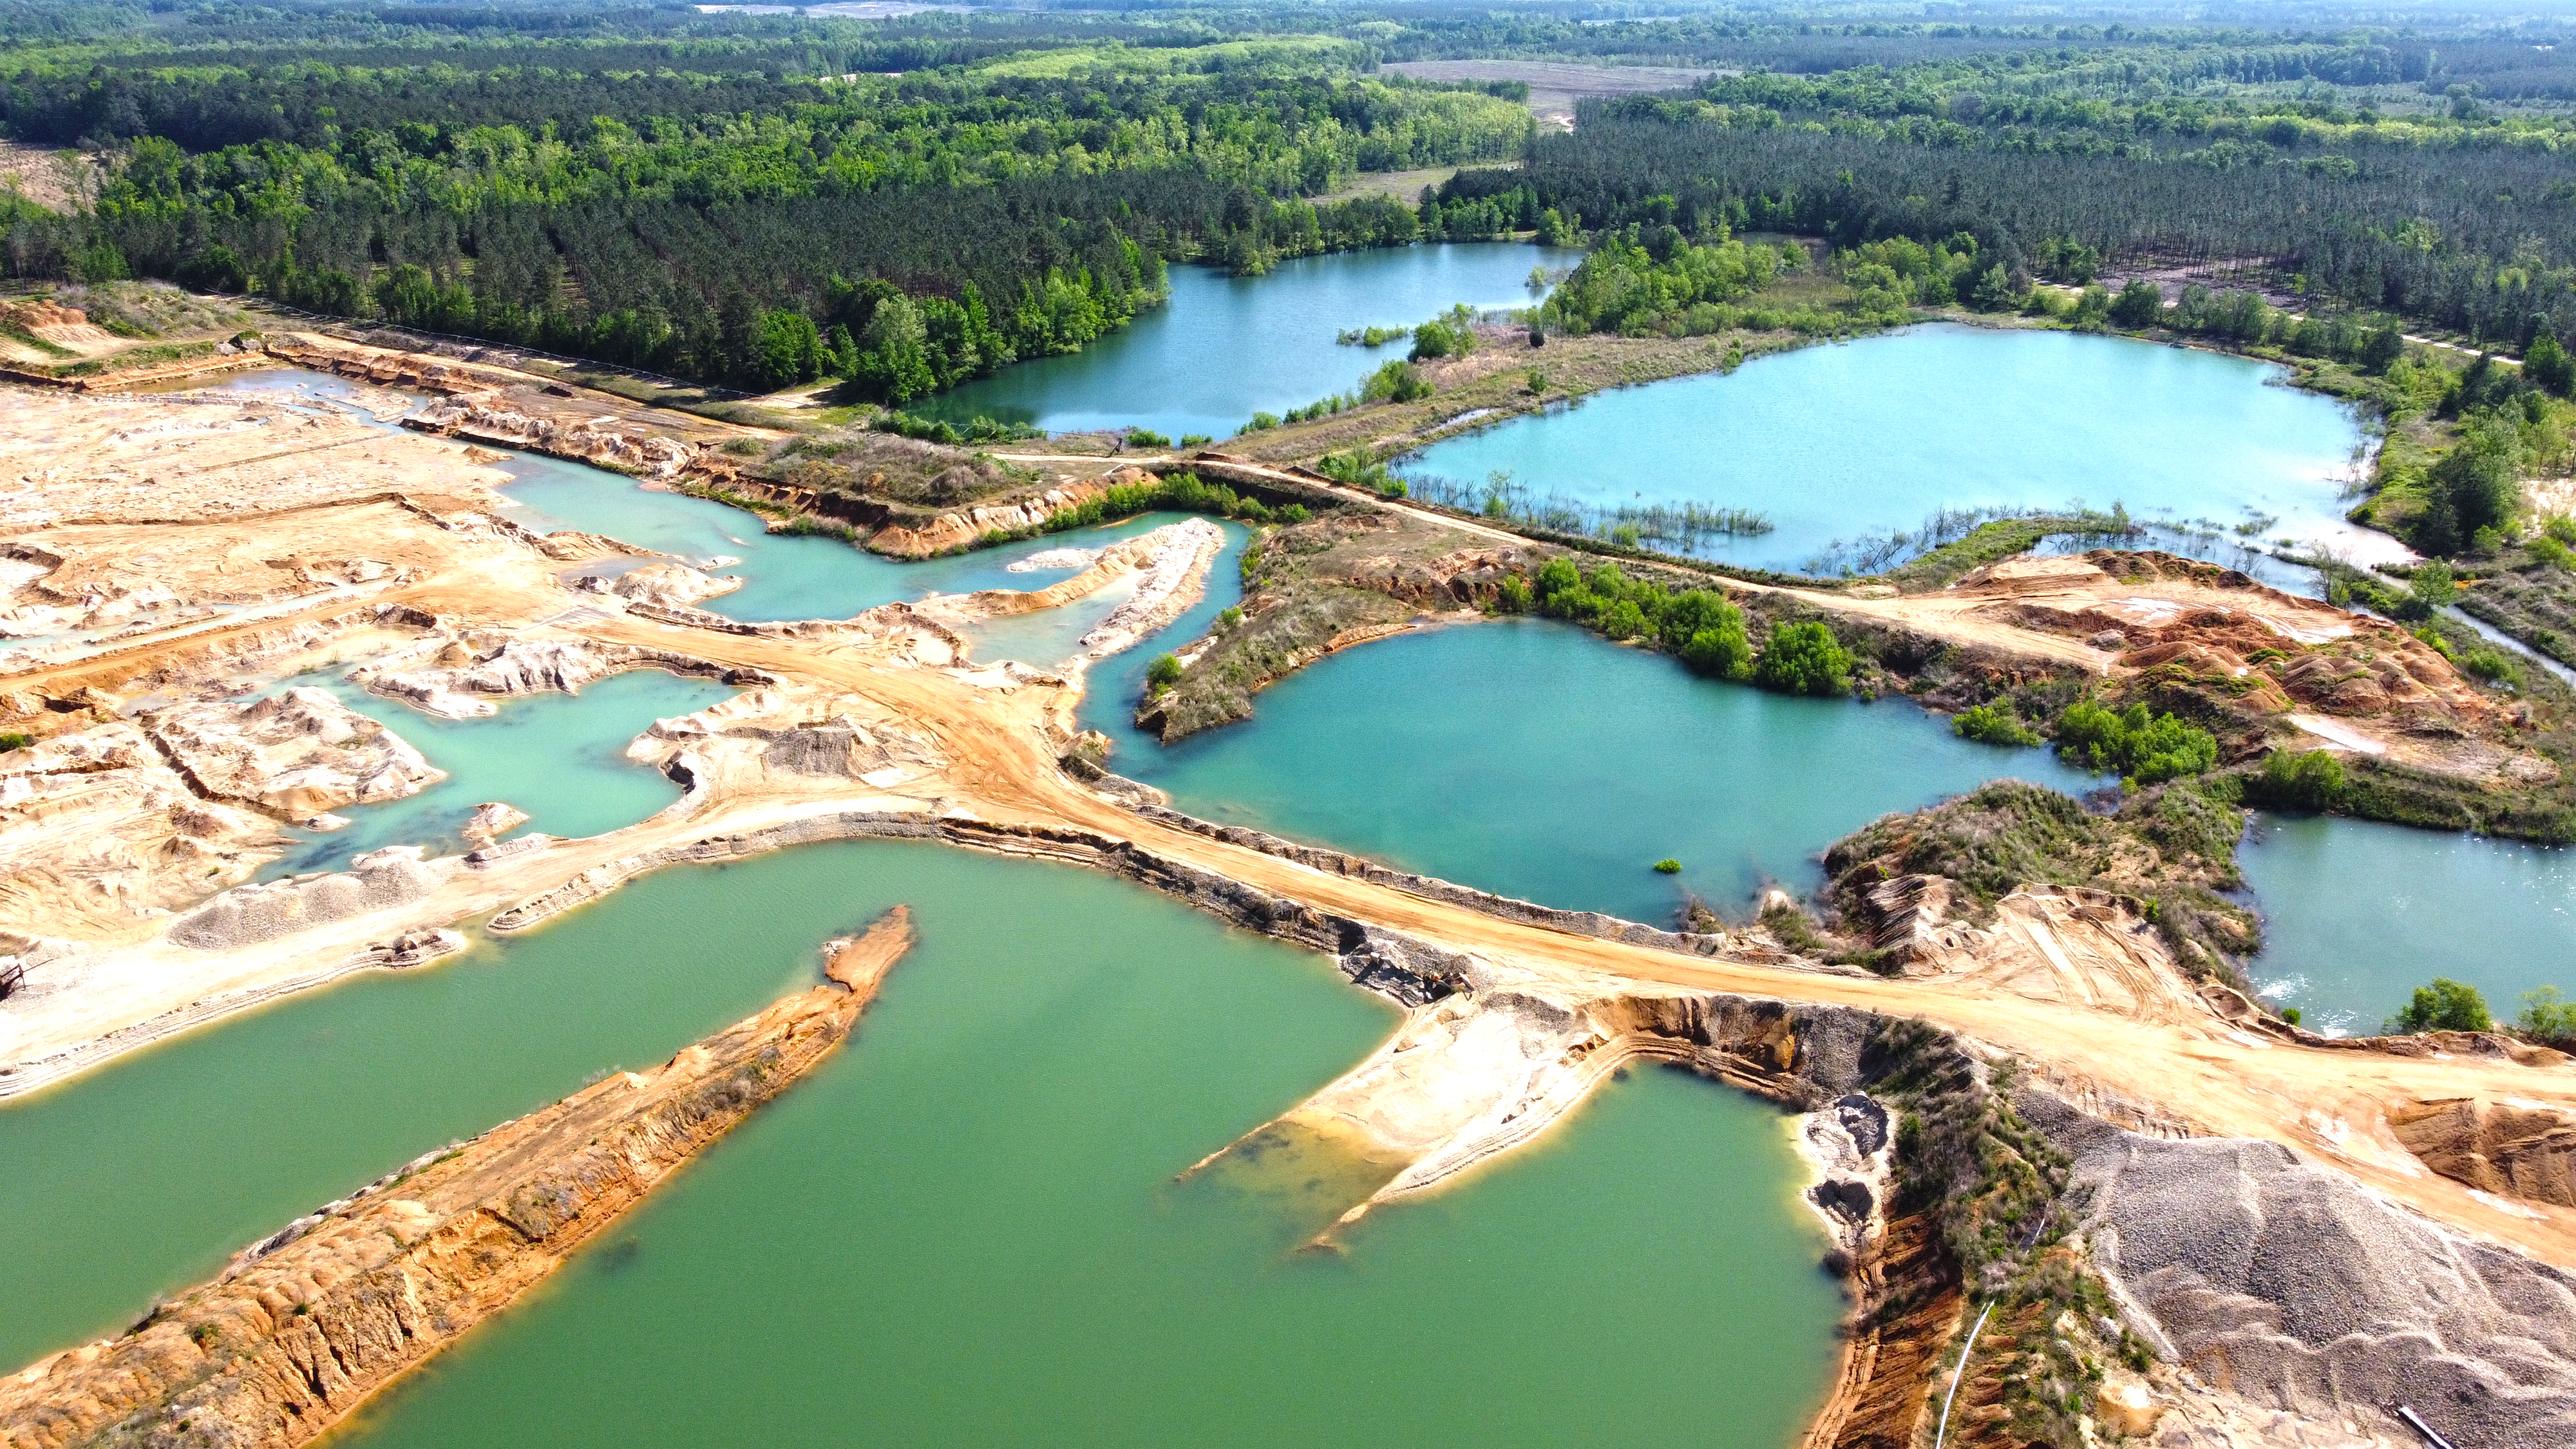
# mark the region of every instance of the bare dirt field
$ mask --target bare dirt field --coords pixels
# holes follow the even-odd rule
[[[1466,60],[1396,62],[1384,68],[1416,79],[1445,82],[1502,80],[1524,82],[1530,86],[1529,108],[1543,123],[1572,130],[1576,100],[1584,97],[1658,92],[1686,88],[1718,70],[1635,66],[1602,66],[1555,62]]]
[[[97,168],[78,154],[14,141],[0,141],[0,190],[14,190],[27,200],[49,209],[63,210],[79,202],[95,184]]]
[[[1351,185],[1312,199],[1320,205],[1348,201],[1365,196],[1389,196],[1410,205],[1416,204],[1425,188],[1437,188],[1454,176],[1459,168],[1452,166],[1405,171],[1362,174]]]

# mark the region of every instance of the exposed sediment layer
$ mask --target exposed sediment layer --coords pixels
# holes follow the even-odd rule
[[[912,941],[908,917],[900,906],[856,941],[834,942],[825,971],[833,983],[791,996],[644,1073],[619,1073],[552,1106],[415,1162],[246,1249],[219,1278],[165,1302],[124,1336],[58,1354],[0,1383],[0,1441],[15,1449],[66,1449],[87,1445],[205,1445],[236,1449],[279,1449],[316,1440],[374,1393],[507,1306],[709,1144],[812,1069],[846,1038],[886,972]]]
[[[28,936],[124,939],[156,928],[171,909],[183,908],[211,888],[234,884],[274,854],[283,839],[268,814],[200,795],[135,723],[119,720],[61,734],[0,755],[0,930]]]
[[[1309,846],[1247,828],[1212,824],[1155,802],[1129,803],[1135,814],[1153,821],[1301,864],[1327,873],[1361,879],[1500,918],[1630,944],[1699,955],[1764,953],[1765,948],[1722,934],[1668,931],[1596,912],[1564,910],[1462,886],[1441,879],[1400,871],[1349,853]],[[1769,952],[1786,965],[1798,960],[1784,952]]]
[[[882,528],[868,539],[869,550],[897,558],[927,558],[974,546],[993,533],[1007,534],[1043,525],[1048,519],[1102,494],[1106,490],[1097,482],[1073,482],[1020,502],[995,504],[939,515],[921,528],[894,526]]]
[[[1225,543],[1222,529],[1204,519],[1192,519],[1146,536],[1153,540],[1135,596],[1111,612],[1078,642],[1091,657],[1103,658],[1122,651],[1171,623],[1201,598],[1210,567]]]
[[[205,797],[249,804],[283,819],[302,820],[343,806],[406,798],[447,777],[397,734],[319,690],[301,686],[255,702],[199,701],[164,710],[149,718],[149,734],[163,753]]]
[[[425,858],[420,846],[391,846],[356,856],[349,871],[310,874],[273,882],[247,884],[222,893],[173,925],[168,936],[176,944],[206,950],[226,949],[268,939],[310,926],[363,914],[424,896],[458,867],[460,857]]]
[[[351,673],[350,678],[379,696],[397,699],[433,715],[455,719],[489,716],[497,711],[491,699],[543,692],[576,693],[585,685],[614,674],[641,669],[656,669],[683,676],[711,677],[736,687],[777,683],[764,673],[721,665],[678,652],[574,638],[535,640],[487,631],[474,631],[459,635],[439,634]]]
[[[1135,592],[1081,638],[1081,649],[1096,658],[1119,652],[1178,617],[1201,598],[1209,568],[1224,543],[1223,531],[1210,521],[1192,518],[1099,549],[1080,574],[1035,591],[989,590],[925,599],[916,606],[922,615],[957,621],[1024,614],[1062,606],[1092,594],[1131,574],[1139,576]]]
[[[675,477],[695,456],[688,443],[628,425],[620,418],[587,418],[571,421],[529,414],[492,395],[459,394],[438,400],[405,421],[406,425],[580,461],[615,470],[660,478]]]

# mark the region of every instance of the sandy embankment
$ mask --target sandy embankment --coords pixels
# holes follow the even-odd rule
[[[1077,684],[1087,663],[1124,651],[1177,619],[1204,596],[1207,577],[1225,542],[1223,530],[1207,519],[1191,518],[1102,548],[1081,574],[1036,591],[990,590],[924,599],[914,606],[919,613],[935,621],[962,624],[978,619],[1016,616],[1064,606],[1133,576],[1135,591],[1081,638],[1079,655],[1067,663],[1068,682]]]

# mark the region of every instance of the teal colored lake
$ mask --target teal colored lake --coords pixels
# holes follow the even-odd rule
[[[566,838],[595,835],[639,822],[681,798],[680,787],[656,770],[624,759],[626,745],[658,719],[693,713],[734,692],[711,681],[645,670],[610,676],[573,695],[549,693],[502,700],[497,715],[450,721],[368,693],[335,675],[292,680],[278,687],[314,686],[394,730],[449,777],[406,799],[341,809],[350,826],[327,834],[290,830],[304,843],[260,872],[262,879],[343,867],[351,856],[390,844],[423,844],[442,854],[465,848],[458,832],[479,803],[504,800],[532,818],[524,828]]]
[[[2407,1003],[2413,989],[2440,975],[2477,986],[2499,1019],[2520,1014],[2523,992],[2552,985],[2576,997],[2576,851],[2331,817],[2260,815],[2239,852],[2240,863],[2265,921],[2268,943],[2250,973],[2272,1003],[2301,1008],[2308,1027],[2336,1035],[2370,1035]]]
[[[1681,378],[1597,395],[1577,405],[1433,445],[1399,470],[1434,494],[1442,477],[1479,496],[1489,474],[1506,471],[1520,488],[1600,505],[1704,503],[1761,511],[1776,526],[1771,534],[1710,541],[1699,551],[1740,565],[1872,570],[1861,550],[1866,537],[1916,529],[1939,508],[2122,506],[2145,522],[2205,519],[2225,532],[2269,518],[2255,536],[2318,540],[2359,559],[2403,556],[2393,541],[2344,523],[2338,485],[2361,438],[2354,418],[2337,402],[2268,383],[2280,369],[2227,356],[2110,337],[1935,325],[1757,359],[1731,374]]]
[[[749,623],[845,618],[889,602],[993,588],[1031,590],[1059,581],[1074,570],[1012,573],[1007,566],[1038,551],[1071,547],[1093,549],[1177,520],[1185,515],[1159,513],[976,552],[917,562],[897,562],[827,536],[770,535],[757,516],[710,500],[646,489],[619,475],[551,458],[523,457],[500,466],[516,480],[506,489],[519,522],[544,531],[567,529],[606,534],[627,543],[675,555],[745,581],[741,589],[704,600],[698,607]]]
[[[698,1162],[535,1295],[389,1394],[351,1432],[370,1444],[1310,1444],[1348,1440],[1467,1445],[1645,1440],[1689,1402],[1694,1442],[1755,1449],[1788,1445],[1825,1386],[1840,1295],[1814,1264],[1823,1244],[1792,1195],[1800,1177],[1779,1112],[1733,1091],[1656,1071],[1612,1087],[1547,1142],[1433,1199],[1374,1215],[1337,1256],[1292,1251],[1314,1225],[1271,1194],[1173,1175],[1335,1076],[1391,1029],[1392,1010],[1341,982],[1322,958],[1236,932],[1143,889],[1075,868],[996,860],[938,847],[857,842],[651,876],[539,932],[415,974],[366,978],[178,1041],[0,1111],[0,1362],[117,1329],[158,1293],[215,1270],[233,1249],[420,1152],[538,1106],[613,1068],[643,1065],[815,978],[815,944],[897,902],[913,905],[923,938],[843,1054]]]
[[[1268,276],[1242,279],[1208,267],[1173,266],[1170,301],[1079,353],[1030,361],[915,405],[913,411],[962,423],[979,416],[1030,424],[1052,432],[1143,427],[1175,439],[1194,433],[1221,439],[1238,431],[1257,410],[1280,413],[1356,387],[1359,379],[1388,359],[1405,357],[1410,340],[1368,348],[1336,344],[1337,333],[1370,325],[1411,327],[1461,302],[1480,309],[1530,306],[1544,296],[1525,285],[1534,265],[1560,271],[1581,261],[1580,251],[1501,243],[1472,243],[1363,251],[1283,261]]]
[[[1256,696],[1255,718],[1166,746],[1124,728],[1111,768],[1169,791],[1178,809],[1364,853],[1432,875],[1560,907],[1598,910],[1652,924],[1670,924],[1691,892],[1729,916],[1743,916],[1760,886],[1775,881],[1802,895],[1821,881],[1814,858],[1836,839],[1883,813],[1911,810],[2006,775],[2078,793],[2107,782],[2062,766],[2048,751],[2001,749],[1957,739],[1944,720],[1901,700],[1798,699],[1694,677],[1668,657],[1612,645],[1566,624],[1512,619],[1403,635],[1330,656]],[[1085,723],[1109,730],[1134,703],[1134,690],[1086,702]],[[1668,856],[1684,863],[1679,876],[1655,874],[1651,864]]]

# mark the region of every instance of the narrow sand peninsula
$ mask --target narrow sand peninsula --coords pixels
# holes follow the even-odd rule
[[[1114,653],[1179,616],[1203,595],[1206,574],[1225,540],[1222,530],[1209,520],[1194,518],[1161,527],[1100,549],[1080,574],[1040,589],[1027,591],[995,589],[926,598],[914,606],[918,612],[951,623],[1032,613],[1066,605],[1136,575],[1136,592],[1083,638],[1082,644],[1095,658]]]
[[[280,1449],[318,1439],[374,1393],[454,1342],[552,1273],[574,1250],[637,1204],[698,1152],[822,1062],[848,1035],[888,970],[914,940],[907,910],[897,906],[860,937],[827,946],[826,984],[795,995],[684,1050],[657,1070],[614,1075],[552,1106],[412,1164],[250,1246],[218,1279],[178,1295],[121,1337],[57,1354],[0,1383],[0,1440],[18,1449],[129,1442],[199,1443]]]

